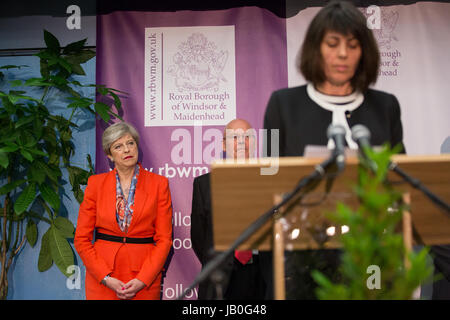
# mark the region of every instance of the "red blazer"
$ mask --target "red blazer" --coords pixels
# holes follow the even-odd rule
[[[140,164],[140,169],[135,192],[133,216],[127,234],[121,231],[116,220],[115,206],[116,202],[116,169],[107,173],[94,175],[89,178],[83,201],[80,207],[74,242],[75,247],[85,265],[88,272],[100,283],[105,276],[113,271],[116,253],[122,245],[126,245],[129,253],[129,260],[131,269],[138,272],[137,278],[149,286],[161,272],[172,244],[172,207],[168,179],[164,177],[147,171]],[[102,233],[119,236],[136,237],[153,237],[155,244],[124,244],[116,242],[99,240],[92,244],[93,234],[95,229]]]

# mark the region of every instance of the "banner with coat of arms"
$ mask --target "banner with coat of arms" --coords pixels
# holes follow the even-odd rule
[[[185,126],[194,125],[194,121],[202,121],[204,125],[221,125],[230,121],[236,117],[235,49],[235,26],[212,26],[200,27],[187,27],[145,28],[145,126]]]
[[[257,7],[242,7],[222,10],[159,12],[115,11],[97,16],[97,82],[129,93],[122,97],[124,109],[123,119],[135,125],[140,134],[140,161],[145,169],[169,178],[174,213],[173,222],[173,249],[167,261],[162,295],[164,299],[174,299],[186,289],[200,270],[200,265],[192,249],[190,238],[190,220],[193,178],[208,172],[210,160],[221,155],[210,150],[220,150],[222,141],[221,133],[227,123],[234,118],[245,118],[257,130],[262,128],[266,104],[273,91],[284,87],[302,85],[305,81],[295,68],[295,61],[309,23],[320,7],[302,8],[287,18],[280,17],[265,9]],[[448,121],[450,117],[447,96],[450,71],[448,31],[450,27],[450,3],[405,1],[397,5],[360,7],[379,44],[381,59],[380,74],[375,88],[394,94],[400,102],[406,149],[409,154],[437,154],[446,138],[450,136]],[[110,167],[101,147],[101,135],[105,126],[97,121],[97,144],[96,173],[108,171]],[[197,299],[197,289],[187,293],[187,299]]]
[[[169,178],[173,209],[173,249],[167,261],[163,290],[163,299],[175,299],[191,282],[200,270],[200,265],[193,251],[190,236],[190,221],[193,178],[208,172],[211,161],[222,156],[222,137],[224,126],[235,118],[247,119],[257,131],[262,128],[265,107],[272,91],[288,86],[286,54],[286,21],[265,9],[254,7],[244,7],[223,10],[162,12],[147,12],[119,11],[97,16],[97,82],[129,93],[122,96],[124,112],[123,118],[134,125],[140,134],[139,159],[145,169]],[[97,121],[97,144],[96,173],[105,172],[111,168],[101,149],[101,135],[105,126]],[[187,294],[187,299],[197,299],[196,289]]]

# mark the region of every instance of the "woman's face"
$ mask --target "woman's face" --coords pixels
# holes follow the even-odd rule
[[[129,134],[125,134],[125,135],[118,139],[112,143],[110,149],[111,155],[107,155],[109,159],[114,162],[116,168],[123,168],[134,167],[138,160],[138,147],[136,142],[133,137]]]
[[[321,43],[320,49],[323,61],[323,68],[326,79],[325,81],[334,86],[341,86],[349,84],[355,73],[360,61],[362,51],[359,41],[352,35],[344,35],[340,33],[332,31],[327,31]]]

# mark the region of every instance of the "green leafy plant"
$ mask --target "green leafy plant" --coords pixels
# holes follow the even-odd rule
[[[47,271],[54,262],[62,273],[69,276],[67,267],[74,264],[74,253],[68,240],[74,237],[74,226],[70,220],[60,215],[61,199],[63,184],[63,170],[67,170],[74,197],[81,203],[83,196],[82,185],[86,185],[88,177],[93,173],[93,167],[88,154],[88,171],[72,163],[71,159],[75,152],[73,141],[73,136],[78,127],[72,120],[77,115],[87,112],[100,117],[106,123],[113,117],[121,119],[112,107],[102,102],[96,102],[94,97],[87,97],[77,92],[83,87],[95,87],[96,93],[114,101],[116,111],[120,113],[122,106],[118,94],[123,92],[97,84],[83,85],[74,79],[74,75],[86,75],[81,65],[94,57],[96,52],[85,48],[86,39],[62,47],[56,37],[44,30],[45,49],[36,54],[40,61],[40,78],[6,80],[11,70],[28,67],[8,65],[0,67],[0,81],[9,86],[9,92],[0,91],[0,168],[1,232],[0,261],[1,265],[0,286],[0,298],[6,299],[8,290],[8,281],[7,274],[13,260],[27,242],[34,248],[38,238],[37,222],[43,221],[50,225],[42,237],[38,262],[38,271]],[[50,113],[53,94],[61,94],[67,98],[68,117]],[[40,94],[40,99],[34,98]]]
[[[316,291],[317,297],[323,299],[411,299],[414,291],[431,275],[432,269],[426,262],[428,249],[424,248],[419,252],[406,252],[402,235],[396,229],[402,217],[402,210],[405,206],[401,201],[401,194],[392,187],[386,180],[390,158],[397,150],[384,146],[379,153],[367,148],[368,160],[361,157],[358,174],[359,180],[355,191],[360,200],[360,207],[355,211],[340,202],[337,206],[337,213],[329,214],[329,218],[341,225],[349,226],[349,231],[341,236],[342,248],[341,266],[339,271],[343,280],[339,283],[333,283],[325,276],[317,270],[312,272],[312,276],[319,285]],[[409,263],[409,267],[405,266],[405,256]]]

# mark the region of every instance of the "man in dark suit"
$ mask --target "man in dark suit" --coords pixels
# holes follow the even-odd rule
[[[273,299],[272,270],[272,257],[271,253],[258,252],[254,250],[250,252],[235,252],[235,256],[229,256],[221,266],[217,273],[213,273],[213,277],[220,275],[221,281],[215,282],[210,278],[202,282],[199,286],[198,298],[201,300],[222,298],[229,300]],[[210,179],[210,173],[194,178],[191,220],[191,233],[192,247],[203,267],[215,256],[213,245],[213,236]],[[224,132],[223,148],[228,157],[236,159],[242,157],[249,158],[251,152],[252,138],[249,134],[251,126],[246,120],[236,119],[228,124]]]

